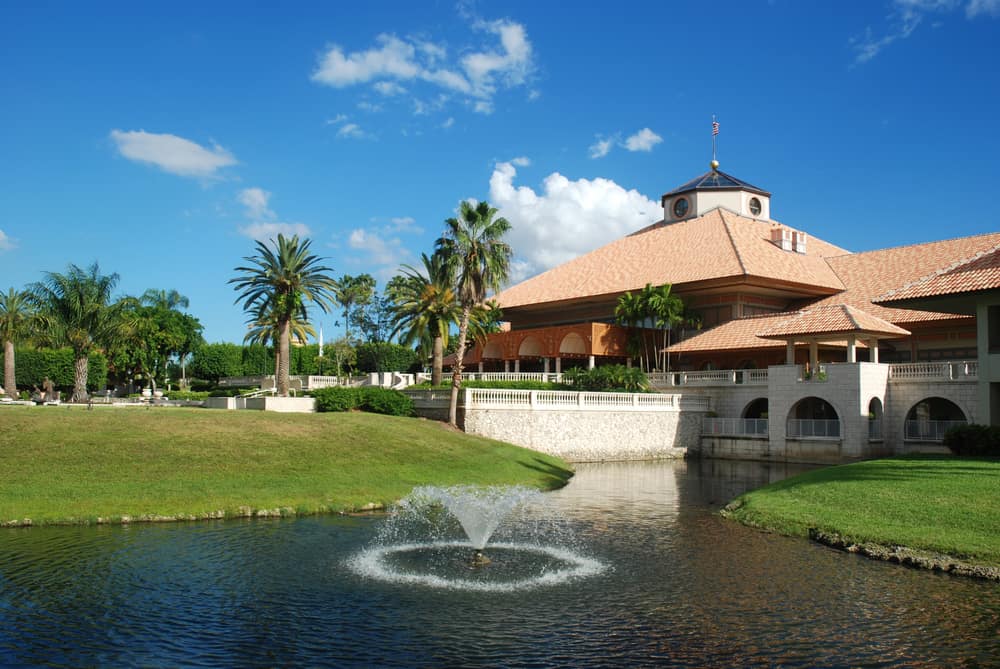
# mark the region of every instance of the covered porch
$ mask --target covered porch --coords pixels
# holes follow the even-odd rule
[[[566,369],[577,367],[591,368],[606,364],[631,364],[626,348],[626,329],[615,325],[596,322],[504,331],[488,335],[485,340],[477,342],[464,359],[465,370],[479,373],[536,374],[560,374]]]

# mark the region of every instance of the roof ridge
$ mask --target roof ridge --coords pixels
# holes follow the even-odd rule
[[[747,270],[738,246],[735,240],[728,220],[724,213],[725,210],[720,207],[715,210],[718,214],[722,222],[739,265],[743,276],[748,276]]]
[[[939,240],[934,240],[909,244],[855,252],[848,254],[856,257],[870,254],[907,249],[923,246],[927,246],[969,240],[982,237],[983,238],[998,235],[998,232],[989,232]],[[840,258],[845,256],[833,256],[833,258]]]
[[[981,250],[970,256],[965,257],[956,261],[945,267],[939,268],[928,274],[912,281],[902,286],[894,288],[883,294],[873,298],[872,301],[881,301],[886,300],[895,294],[901,292],[917,285],[948,273],[964,265],[970,264],[975,261],[987,255],[1000,251],[1000,241],[991,248]]]

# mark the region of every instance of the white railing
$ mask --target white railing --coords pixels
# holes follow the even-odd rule
[[[840,421],[836,419],[788,419],[787,426],[786,436],[790,438],[840,438]]]
[[[219,379],[218,385],[221,387],[244,387],[261,386],[266,380],[271,379],[273,383],[274,376],[255,375],[255,376],[226,377]]]
[[[714,435],[725,436],[767,436],[769,432],[768,419],[723,418],[719,417],[704,417],[702,425],[702,436],[710,436]]]
[[[978,360],[962,361],[923,362],[911,363],[895,363],[889,365],[889,375],[890,381],[902,382],[913,381],[975,381],[978,377]]]
[[[628,393],[498,389],[486,388],[466,388],[465,393],[465,407],[469,409],[490,408],[529,408],[537,410],[610,410],[639,411],[675,411],[679,410],[708,411],[710,398],[698,396],[689,397],[655,393]]]
[[[946,431],[953,427],[966,425],[968,421],[962,420],[906,420],[904,426],[904,440],[913,441],[921,441],[942,442]]]
[[[528,372],[464,372],[462,376],[464,380],[479,381],[530,381],[553,382],[561,382],[562,378],[562,373]],[[449,379],[451,374],[446,374]]]
[[[696,386],[761,385],[768,385],[768,369],[731,369],[729,370],[708,370],[677,372],[653,372],[648,375],[651,385],[658,387],[691,385]]]

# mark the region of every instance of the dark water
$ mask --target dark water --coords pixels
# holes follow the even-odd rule
[[[352,555],[372,543],[384,517],[332,517],[103,528],[40,528],[0,531],[0,666],[204,666],[208,667],[349,666],[668,666],[911,667],[1000,666],[1000,586],[877,563],[796,540],[761,534],[721,520],[713,511],[743,490],[786,476],[786,470],[757,464],[709,462],[583,466],[569,487],[551,495],[585,554],[609,566],[602,574],[551,586],[512,592],[466,592],[379,581],[357,576],[346,566]]]

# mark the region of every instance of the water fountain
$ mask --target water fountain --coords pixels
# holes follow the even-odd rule
[[[348,564],[356,573],[379,580],[441,588],[482,591],[513,591],[560,583],[601,573],[606,568],[601,562],[581,554],[575,546],[564,521],[547,506],[544,494],[536,490],[518,486],[456,486],[444,488],[426,486],[417,488],[391,510],[375,544],[354,556]]]

